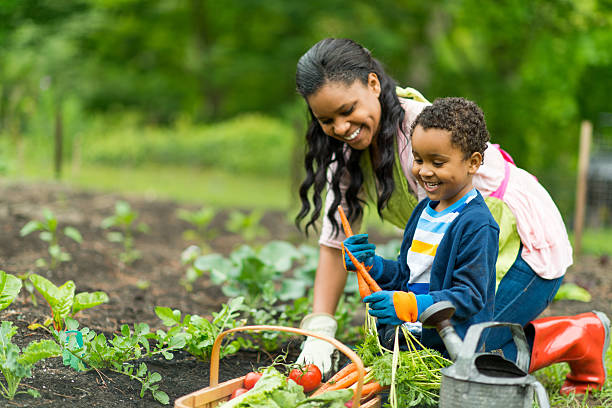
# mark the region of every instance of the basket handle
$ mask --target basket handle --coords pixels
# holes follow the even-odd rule
[[[311,337],[326,341],[342,352],[355,364],[358,374],[357,388],[353,397],[353,408],[359,408],[365,372],[363,363],[359,356],[351,349],[333,337],[324,336],[319,334],[301,329],[289,327],[268,325],[253,325],[251,326],[243,326],[229,329],[219,334],[215,340],[211,353],[210,372],[210,386],[216,386],[218,383],[220,349],[222,340],[226,335],[237,332],[244,331],[279,331],[288,332]]]

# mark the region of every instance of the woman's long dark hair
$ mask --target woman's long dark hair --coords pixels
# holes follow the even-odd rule
[[[381,115],[378,133],[376,139],[379,155],[374,171],[380,190],[377,194],[377,208],[380,216],[394,189],[393,171],[396,133],[399,125],[403,132],[404,111],[395,92],[395,81],[386,74],[380,62],[373,58],[368,50],[352,40],[327,38],[312,46],[298,61],[296,76],[297,91],[306,99],[329,82],[340,81],[349,86],[357,79],[367,86],[369,73],[375,73],[380,81],[381,91],[379,98],[381,106]],[[334,201],[327,215],[332,224],[334,234],[338,234],[339,226],[334,216],[341,201],[340,182],[342,175],[348,173],[350,181],[345,198],[348,206],[345,210],[351,222],[362,215],[364,201],[357,197],[364,180],[360,164],[361,155],[368,152],[354,149],[348,145],[325,134],[309,107],[310,122],[306,135],[306,147],[305,162],[306,176],[299,189],[299,194],[302,207],[296,218],[296,224],[299,228],[302,221],[312,210],[312,214],[305,227],[306,233],[310,227],[316,229],[315,221],[319,218],[323,204],[321,194],[327,183],[327,170],[331,163],[336,163],[336,171],[331,176],[331,189],[334,194]],[[308,193],[312,187],[312,204]],[[344,152],[348,149],[349,153],[346,160]]]

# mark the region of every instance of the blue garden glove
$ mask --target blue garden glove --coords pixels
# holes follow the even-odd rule
[[[363,299],[364,302],[369,304],[369,314],[378,318],[378,322],[382,324],[387,324],[396,326],[408,322],[414,322],[418,320],[419,310],[416,296],[412,292],[394,291],[379,291],[371,294]],[[431,296],[425,294],[425,297],[431,299]]]
[[[356,234],[344,240],[343,243],[344,248],[351,252],[356,259],[363,264],[368,269],[372,268],[375,258],[375,245],[368,242],[368,234]],[[355,271],[358,270],[344,250],[343,251],[344,261],[347,271]]]

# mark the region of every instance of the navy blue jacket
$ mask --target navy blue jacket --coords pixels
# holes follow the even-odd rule
[[[451,321],[459,337],[463,338],[469,326],[481,322],[493,320],[496,279],[495,268],[498,252],[499,228],[479,192],[477,196],[469,202],[448,228],[437,249],[430,276],[430,294],[434,302],[449,300],[457,309]],[[405,230],[400,252],[397,260],[382,259],[382,269],[369,271],[383,290],[398,290],[407,291],[410,272],[406,262],[407,254],[412,242],[418,220],[424,208],[433,202],[427,198],[420,202],[412,213]],[[422,345],[442,351],[446,351],[442,341],[434,329],[423,329]]]

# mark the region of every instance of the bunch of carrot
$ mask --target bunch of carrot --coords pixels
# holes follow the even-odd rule
[[[354,363],[350,363],[340,370],[318,389],[312,394],[315,396],[328,391],[343,389],[351,389],[355,392],[359,375],[356,365]],[[383,391],[385,387],[381,386],[379,382],[375,381],[371,373],[371,367],[367,367],[364,379],[364,384],[362,388],[362,400],[366,400],[372,396]]]
[[[343,262],[344,260],[344,251],[347,254],[356,268],[360,296],[363,298],[369,295],[373,292],[381,291],[380,287],[374,279],[369,275],[369,269],[364,266],[363,263],[359,262],[351,252],[342,244],[343,256]],[[352,229],[344,212],[342,206],[338,206],[339,213],[344,231],[347,238],[353,235]]]

